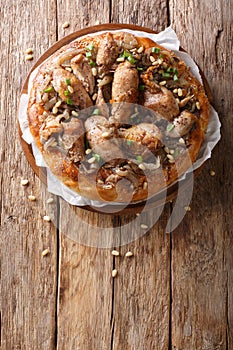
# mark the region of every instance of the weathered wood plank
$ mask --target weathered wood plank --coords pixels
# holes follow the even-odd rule
[[[232,1],[215,0],[202,2],[169,0],[171,11],[167,11],[167,1],[142,2],[112,1],[112,6],[103,1],[86,1],[48,2],[33,3],[20,1],[0,6],[1,58],[0,142],[1,158],[1,233],[2,263],[1,314],[1,349],[54,349],[57,335],[57,349],[120,349],[169,349],[169,322],[172,330],[171,348],[188,350],[195,349],[231,349],[233,345],[233,281],[232,188],[231,151],[232,147],[232,56],[229,49],[232,35]],[[58,322],[56,326],[57,230],[52,224],[43,222],[43,215],[50,214],[56,218],[56,203],[49,207],[45,203],[48,194],[28,166],[19,144],[15,117],[20,87],[33,61],[24,63],[24,50],[33,46],[35,59],[59,38],[77,29],[100,22],[122,22],[148,26],[159,31],[169,24],[169,12],[173,26],[177,31],[183,47],[188,50],[200,65],[209,80],[223,125],[222,132],[224,136],[207,166],[196,181],[191,210],[172,236],[172,241],[164,232],[169,214],[168,205],[157,224],[143,237],[119,248],[122,256],[113,258],[110,249],[98,249],[80,244],[85,242],[90,245],[99,237],[100,227],[116,227],[118,223],[124,224],[135,218],[131,216],[112,219],[108,216],[88,213],[60,201],[59,283]],[[116,229],[115,236],[109,234],[109,241],[118,248],[124,237],[123,229]],[[25,189],[19,185],[21,177],[29,178],[30,184]],[[33,192],[37,198],[36,202],[28,202],[27,196]],[[126,231],[129,236],[136,228],[134,221]],[[42,259],[41,252],[48,247],[51,253]],[[132,258],[125,258],[125,252],[129,249],[135,254]],[[119,271],[116,279],[112,279],[111,272],[114,267]],[[209,169],[215,169],[216,177],[209,177]],[[67,30],[61,27],[65,21],[71,22]],[[149,213],[144,222],[150,222],[154,216]],[[170,299],[170,279],[172,275],[172,299]],[[172,317],[170,320],[170,305],[172,301]],[[98,245],[104,245],[101,238]],[[170,270],[170,257],[173,261]]]
[[[1,93],[0,108],[0,117],[1,121],[0,136],[1,164],[1,244],[2,260],[1,303],[1,350],[18,349],[54,349],[56,301],[56,290],[57,250],[56,228],[50,223],[43,222],[43,217],[47,212],[45,203],[47,195],[45,189],[34,175],[23,154],[19,141],[16,119],[17,106],[22,83],[33,62],[25,62],[25,50],[29,47],[34,48],[34,58],[38,57],[45,49],[55,41],[55,23],[54,18],[55,8],[53,2],[42,1],[39,3],[19,1],[1,4],[0,25],[1,38],[0,47],[0,68],[1,74],[0,89]],[[25,187],[20,186],[21,178],[29,179],[30,183]],[[30,203],[27,197],[32,193],[36,195],[37,200]],[[45,248],[50,249],[50,254],[44,257],[40,255]],[[56,205],[51,207],[56,215]],[[52,23],[51,32],[49,29]]]
[[[121,217],[121,241],[125,241],[125,237],[133,237],[140,227],[141,223],[149,226],[153,226],[148,233],[139,237],[138,233],[131,243],[122,246],[120,250],[122,257],[115,259],[115,266],[119,272],[118,276],[114,282],[114,296],[113,319],[114,328],[113,339],[113,349],[118,350],[149,349],[160,350],[169,348],[170,316],[170,236],[164,232],[170,212],[168,204],[157,223],[156,215],[157,210],[152,210],[147,213],[140,216],[140,222],[135,221],[135,217],[131,216],[125,216]],[[166,1],[143,2],[139,1],[113,1],[111,18],[113,22],[126,23],[131,23],[151,28],[158,31],[164,29],[168,23],[168,13]],[[131,250],[135,256],[129,258],[125,257],[126,250]],[[127,223],[132,223],[125,227]]]
[[[99,227],[112,227],[114,223],[110,216],[100,215],[88,212],[81,209],[77,209],[60,200],[60,265],[58,311],[58,323],[57,350],[70,349],[84,350],[95,349],[110,349],[111,345],[111,331],[112,293],[112,280],[111,273],[113,266],[113,258],[111,254],[111,249],[98,249],[98,246],[104,245],[103,241],[98,243],[98,237]],[[72,31],[92,25],[98,20],[102,23],[109,21],[109,6],[108,2],[98,1],[91,2],[77,1],[76,2],[70,1],[63,2],[59,0],[57,9],[58,25],[58,33],[60,38]],[[62,24],[66,21],[70,22],[70,27],[63,31]]]
[[[67,207],[66,208],[64,202],[61,206],[61,221],[60,225],[61,229],[60,252],[60,266],[58,324],[58,349],[63,349],[66,347],[72,349],[110,349],[111,343],[111,332],[112,294],[112,278],[111,274],[113,267],[113,258],[111,254],[111,249],[101,249],[97,247],[85,246],[76,242],[74,233],[75,229],[79,232],[89,235],[89,243],[91,246],[91,239],[90,235],[94,235],[99,232],[99,227],[103,227],[107,225],[113,225],[110,218],[103,215],[82,213],[80,209],[75,210]],[[106,229],[107,234],[110,229]],[[80,221],[86,221],[81,224]]]
[[[232,252],[233,243],[232,228],[232,169],[229,160],[232,143],[232,56],[229,49],[229,44],[232,39],[232,23],[231,19],[232,7],[231,1],[206,1],[198,4],[194,1],[187,2],[174,0],[170,1],[171,9],[171,21],[181,40],[181,44],[196,60],[200,65],[209,81],[214,97],[214,104],[218,111],[222,122],[222,140],[214,151],[213,157],[195,183],[195,187],[191,210],[177,230],[172,234],[172,294],[173,300],[172,309],[172,344],[175,349],[229,349],[233,347],[232,329],[233,325],[233,308],[232,304],[233,276],[232,267],[233,263]],[[217,173],[214,178],[208,174],[212,168]]]
[[[148,1],[128,1],[123,0],[115,1],[113,0],[112,3],[111,22],[116,23],[128,23],[148,27],[155,30],[159,31],[164,29],[169,23],[167,4],[167,0],[157,0],[152,2]]]
[[[120,248],[121,257],[115,259],[115,267],[118,271],[118,275],[114,282],[114,296],[113,319],[114,328],[113,345],[113,349],[123,349],[127,350],[142,349],[169,349],[169,343],[170,298],[170,235],[165,232],[169,211],[167,207],[159,221],[152,227],[148,233],[142,227],[141,230],[145,234]],[[139,225],[133,216],[122,218],[121,222],[122,226],[132,222],[121,236],[123,240],[124,234],[133,235]],[[153,216],[156,216],[156,210],[152,210],[148,213],[143,215],[140,219],[142,224],[146,224],[150,227],[153,222]],[[133,253],[133,257],[126,257],[127,250]]]
[[[60,39],[64,36],[85,27],[92,26],[98,24],[109,23],[109,16],[110,6],[109,1],[103,1],[99,0],[91,1],[75,0],[77,1],[68,1],[62,4],[62,1],[58,1],[57,8],[58,32],[58,38]],[[69,22],[69,27],[65,29],[62,27],[65,22]]]

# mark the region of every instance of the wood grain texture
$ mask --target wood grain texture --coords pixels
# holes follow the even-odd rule
[[[141,229],[142,233],[141,237],[121,247],[120,250],[121,258],[115,257],[114,266],[118,271],[118,276],[114,282],[114,295],[113,318],[114,329],[113,338],[113,350],[121,349],[127,350],[138,349],[142,350],[151,349],[169,349],[170,295],[170,235],[165,233],[165,229],[170,210],[166,207],[165,211],[162,215],[157,223],[153,222],[153,217],[157,216],[156,209],[140,217],[140,223],[153,227],[149,230]],[[133,216],[123,217],[121,220],[121,241],[125,235],[130,235],[137,231],[138,224]],[[133,252],[133,257],[126,257],[125,255],[129,251]],[[128,228],[124,229],[124,225],[128,224],[131,222]]]
[[[116,0],[112,0],[111,22],[115,23],[128,23],[148,27],[158,31],[162,30],[169,25],[169,20],[167,2],[166,0],[146,1],[142,1]]]
[[[89,247],[93,245],[101,246],[101,242],[98,242],[98,227],[113,227],[113,222],[111,217],[93,213],[89,213],[80,209],[76,209],[63,201],[60,201],[60,244],[59,248],[60,259],[58,318],[57,350],[70,349],[84,350],[95,349],[100,349],[107,350],[111,348],[111,330],[112,326],[111,322],[112,302],[112,280],[111,273],[113,264],[113,260],[110,249],[99,249],[95,247]],[[75,30],[96,24],[97,19],[101,23],[109,21],[109,12],[110,10],[108,2],[98,1],[89,2],[83,1],[69,1],[63,2],[59,1],[57,6],[58,30],[58,39],[70,31]],[[61,29],[63,24],[66,20],[70,23],[70,27],[65,31]]]
[[[68,208],[67,209],[64,203],[61,207],[61,216],[60,227],[62,228],[60,242],[60,268],[59,291],[58,324],[58,339],[57,349],[101,349],[106,350],[111,348],[112,308],[112,280],[113,258],[111,254],[111,249],[102,249],[90,246],[94,241],[94,237],[98,232],[98,227],[109,225],[112,226],[111,219],[100,214],[92,213],[82,213],[81,209],[74,210],[70,208],[73,213],[72,217]],[[81,231],[85,239],[88,234],[89,238],[89,247],[76,242],[83,241],[79,234]],[[74,234],[74,230],[77,230],[78,240]],[[106,234],[110,231],[106,228]]]
[[[171,1],[171,21],[180,37],[181,43],[200,65],[204,72],[210,84],[214,98],[214,106],[218,110],[222,125],[222,140],[216,148],[209,164],[196,181],[191,210],[177,230],[172,234],[172,293],[173,297],[172,318],[172,344],[174,349],[229,349],[233,348],[232,328],[233,316],[232,292],[233,288],[232,227],[233,222],[231,213],[232,209],[232,168],[229,159],[232,146],[232,85],[232,57],[229,46],[232,39],[232,2],[214,1],[203,2],[198,4],[194,1]],[[210,177],[209,170],[213,170],[217,173],[215,177]],[[179,15],[180,21],[176,21]],[[201,32],[196,28],[202,28]]]
[[[19,1],[1,4],[0,27],[1,36],[0,51],[0,69],[1,73],[0,88],[1,93],[0,106],[1,125],[0,132],[1,167],[0,175],[1,179],[1,261],[2,268],[1,293],[1,350],[18,349],[53,349],[55,336],[56,293],[57,283],[57,246],[56,229],[53,224],[43,222],[43,216],[47,214],[45,202],[48,195],[28,165],[19,143],[16,119],[16,112],[21,85],[32,63],[25,61],[25,50],[29,47],[33,47],[35,59],[55,40],[54,3],[42,1],[36,5],[31,2]],[[20,183],[22,178],[29,179],[29,185],[23,188]],[[38,198],[35,202],[29,202],[27,196],[32,193]],[[48,247],[51,253],[42,259],[41,253]],[[50,206],[51,215],[56,215],[56,206]],[[50,33],[50,24],[52,28]]]
[[[23,349],[74,350],[229,350],[233,348],[233,267],[232,170],[231,161],[232,139],[232,56],[230,49],[232,42],[232,0],[186,1],[182,0],[130,1],[84,1],[78,0],[39,2],[19,0],[1,4],[0,9],[0,57],[1,80],[0,118],[1,244],[2,266],[1,307],[1,350]],[[218,111],[222,122],[222,139],[205,168],[195,181],[191,210],[176,230],[170,235],[164,233],[172,206],[167,204],[158,222],[154,224],[156,210],[139,217],[140,222],[154,226],[144,235],[134,215],[112,217],[102,214],[91,213],[75,208],[60,200],[48,206],[45,199],[50,196],[28,165],[20,146],[15,119],[20,88],[35,60],[57,40],[74,31],[89,25],[109,22],[144,25],[156,30],[164,29],[171,22],[179,37],[182,46],[195,58],[207,77],[214,96],[214,105]],[[34,59],[31,63],[24,60],[25,51],[28,47],[34,48]],[[112,245],[120,251],[120,257],[112,257],[111,248],[95,248]],[[29,187],[21,187],[20,178],[29,178]],[[46,214],[51,215],[54,223],[45,223],[42,218]],[[29,202],[27,196],[31,193],[36,194],[37,202]],[[47,247],[51,253],[42,258],[41,253]],[[119,274],[113,280],[111,273],[115,267]],[[134,255],[126,259],[125,254],[130,249]],[[62,25],[67,20],[71,25],[63,30]],[[210,169],[217,173],[213,178],[209,174]],[[56,228],[56,222],[59,226],[59,235]]]

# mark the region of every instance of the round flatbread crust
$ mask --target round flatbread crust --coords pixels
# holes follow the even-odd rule
[[[150,39],[133,36],[134,41],[130,42],[124,32],[112,32],[111,38],[120,48],[114,62],[105,66],[96,64],[96,56],[99,50],[103,50],[102,44],[109,33],[86,37],[75,41],[61,48],[41,65],[35,78],[31,89],[27,113],[30,130],[36,143],[52,173],[64,184],[82,196],[93,200],[113,202],[125,202],[129,198],[131,202],[144,200],[154,195],[177,180],[179,176],[183,175],[195,161],[197,157],[204,138],[208,123],[210,107],[203,86],[190,72],[189,68],[173,53],[157,44]],[[90,157],[87,150],[92,149],[84,144],[87,132],[85,128],[85,120],[82,121],[84,135],[82,152],[77,152],[78,144],[76,140],[74,151],[70,152],[70,148],[62,148],[64,140],[59,145],[59,134],[64,136],[64,130],[69,122],[69,118],[79,118],[72,114],[79,114],[80,106],[73,105],[72,96],[72,88],[69,77],[74,75],[81,83],[92,103],[94,109],[96,101],[93,97],[97,93],[99,82],[109,75],[113,78],[108,87],[111,92],[115,72],[118,66],[126,61],[130,62],[131,66],[138,69],[139,80],[137,104],[143,106],[144,102],[145,90],[154,92],[152,85],[163,87],[171,92],[180,105],[185,98],[193,96],[186,105],[179,107],[179,114],[168,121],[165,132],[169,145],[169,127],[173,122],[184,110],[195,115],[195,123],[185,135],[170,140],[177,143],[178,154],[167,153],[166,141],[162,140],[162,144],[154,154],[155,159],[161,159],[159,169],[149,170],[135,160],[136,165],[141,170],[133,172],[137,182],[137,186],[127,178],[121,178],[109,185],[109,183],[105,183],[106,178],[100,178],[100,169],[102,165],[97,165],[96,170],[92,172],[83,170],[80,164],[87,158],[85,165],[91,166]],[[73,71],[70,67],[69,62],[78,55],[82,55],[83,62],[88,62],[94,75],[97,71],[106,69],[107,73],[102,73],[102,77],[94,76],[94,91],[90,95],[90,86],[76,77]],[[61,68],[69,76],[66,80],[67,88],[62,92],[58,92],[62,89],[58,81],[55,92],[53,77],[53,71]],[[155,73],[155,80],[148,87],[144,82],[143,77],[150,67],[156,67],[155,61],[159,67]],[[69,111],[68,120],[63,119],[59,120],[59,107]],[[151,65],[147,60],[147,65],[143,66],[142,61],[143,55],[151,60]],[[115,130],[128,127],[116,122]],[[111,55],[115,54],[111,47],[107,47],[107,42],[106,49]],[[63,92],[67,95],[67,100],[60,98]],[[116,101],[111,98],[105,102],[110,104]],[[83,153],[83,159],[74,158],[79,154]],[[115,175],[116,163],[110,171]],[[182,88],[187,96],[180,96]],[[145,52],[150,52],[149,55],[145,56]],[[137,124],[144,123],[141,119]],[[119,160],[121,167],[123,160]],[[166,64],[161,66],[161,61]],[[91,51],[95,49],[95,55]],[[87,105],[87,109],[93,107]],[[47,145],[51,140],[51,146]],[[61,125],[61,132],[58,125]],[[142,57],[138,61],[137,57]]]

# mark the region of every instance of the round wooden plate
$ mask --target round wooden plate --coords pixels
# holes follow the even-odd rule
[[[166,202],[172,201],[176,198],[178,191],[183,191],[191,186],[192,182],[192,176],[186,176],[186,178],[178,183],[178,182],[171,186],[166,190],[157,195],[156,195],[149,199],[135,204],[130,204],[125,207],[124,205],[114,205],[110,204],[105,206],[103,211],[89,205],[84,206],[80,206],[80,208],[95,212],[111,214],[127,214],[138,213],[146,209],[146,210],[164,205],[164,198],[166,198]],[[37,61],[30,71],[24,83],[20,96],[23,94],[27,94],[29,78],[32,71],[55,52],[63,46],[84,35],[90,34],[101,31],[111,30],[128,29],[146,32],[156,34],[157,32],[151,29],[139,26],[127,24],[103,24],[82,29],[72,33],[58,41],[45,52]],[[43,183],[47,184],[46,169],[40,168],[36,165],[31,146],[22,138],[22,132],[18,121],[18,127],[22,148],[29,163],[37,176],[41,179]],[[202,71],[200,69],[200,73],[202,77],[205,90],[210,102],[212,102],[212,96],[210,88],[206,79]],[[200,173],[204,165],[203,165],[194,171],[194,176]]]

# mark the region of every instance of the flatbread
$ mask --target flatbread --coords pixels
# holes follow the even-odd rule
[[[30,130],[39,149],[52,173],[67,186],[81,195],[92,200],[112,202],[133,202],[147,199],[176,181],[196,160],[208,125],[210,106],[202,84],[191,73],[189,67],[175,54],[147,38],[141,38],[125,32],[107,33],[78,39],[58,50],[40,66],[31,88],[27,113]]]

